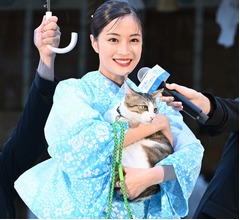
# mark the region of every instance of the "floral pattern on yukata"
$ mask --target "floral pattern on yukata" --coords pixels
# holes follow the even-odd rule
[[[105,120],[104,113],[113,108],[123,99],[125,92],[125,86],[120,87],[105,77],[98,71],[87,73],[82,79],[70,79],[59,82],[54,97],[54,103],[45,127],[45,133],[49,148],[50,159],[39,164],[27,171],[15,182],[15,188],[23,200],[35,215],[39,218],[105,218],[109,200],[111,177],[111,168],[113,160],[114,140],[113,129],[110,123]],[[160,192],[144,202],[134,203],[129,203],[134,218],[182,218],[188,214],[188,199],[192,192],[201,168],[203,153],[203,148],[200,142],[183,121],[181,114],[159,101],[159,113],[163,113],[169,118],[174,140],[174,153],[155,165],[173,165],[177,178],[173,180],[162,183]],[[120,218],[129,218],[123,200],[114,194],[113,204],[110,217],[115,219]],[[140,90],[129,78],[127,82],[134,90]],[[120,126],[117,126],[117,135],[120,140]],[[128,128],[128,124],[124,122],[125,132]]]

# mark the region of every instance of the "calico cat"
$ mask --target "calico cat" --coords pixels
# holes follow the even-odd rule
[[[173,152],[173,149],[169,140],[165,137],[161,131],[159,131],[147,137],[128,146],[123,148],[122,157],[122,165],[127,167],[144,168],[150,168]],[[132,127],[136,126],[140,123],[151,123],[152,119],[158,112],[156,102],[156,98],[159,93],[163,91],[159,90],[153,93],[142,93],[133,91],[126,83],[126,93],[125,97],[120,105],[117,109],[118,115],[115,120],[122,121],[128,121],[131,128]],[[137,202],[142,201],[150,197],[160,191],[160,184],[149,186],[145,191],[144,191],[137,197],[130,201]],[[116,181],[120,180],[119,179],[118,174],[116,177]],[[120,192],[120,190],[117,191]]]

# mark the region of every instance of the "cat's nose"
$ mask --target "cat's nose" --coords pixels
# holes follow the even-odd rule
[[[156,116],[157,115],[153,115],[151,116],[150,117],[150,122],[154,121],[153,120]]]

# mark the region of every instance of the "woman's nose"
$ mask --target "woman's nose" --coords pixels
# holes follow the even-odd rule
[[[130,51],[130,45],[128,43],[124,42],[123,42],[119,44],[118,50],[118,54],[123,55],[128,55]]]

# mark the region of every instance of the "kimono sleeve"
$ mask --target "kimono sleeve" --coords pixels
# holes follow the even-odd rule
[[[101,100],[101,94],[95,92],[93,88],[88,87],[83,81],[75,79],[70,79],[59,83],[54,96],[54,103],[45,127],[45,131],[46,139],[49,145],[49,153],[51,157],[57,160],[57,162],[61,168],[71,179],[71,181],[84,178],[94,178],[108,173],[111,169],[111,160],[114,147],[114,134],[111,124],[105,121],[99,111],[95,106],[91,106],[92,100],[97,94]],[[121,132],[120,127],[117,127],[117,131],[119,138]],[[129,128],[128,127],[127,123],[125,123],[125,129]]]
[[[184,122],[181,114],[171,108],[167,107],[165,114],[169,118],[171,126],[171,130],[173,135],[174,141],[174,153],[170,155],[166,158],[158,163],[157,165],[173,165],[175,173],[177,178],[173,180],[167,181],[161,184],[161,188],[167,196],[171,206],[175,212],[180,216],[186,216],[188,211],[188,200],[192,192],[198,177],[200,173],[203,155],[204,149],[200,142],[193,133]]]

